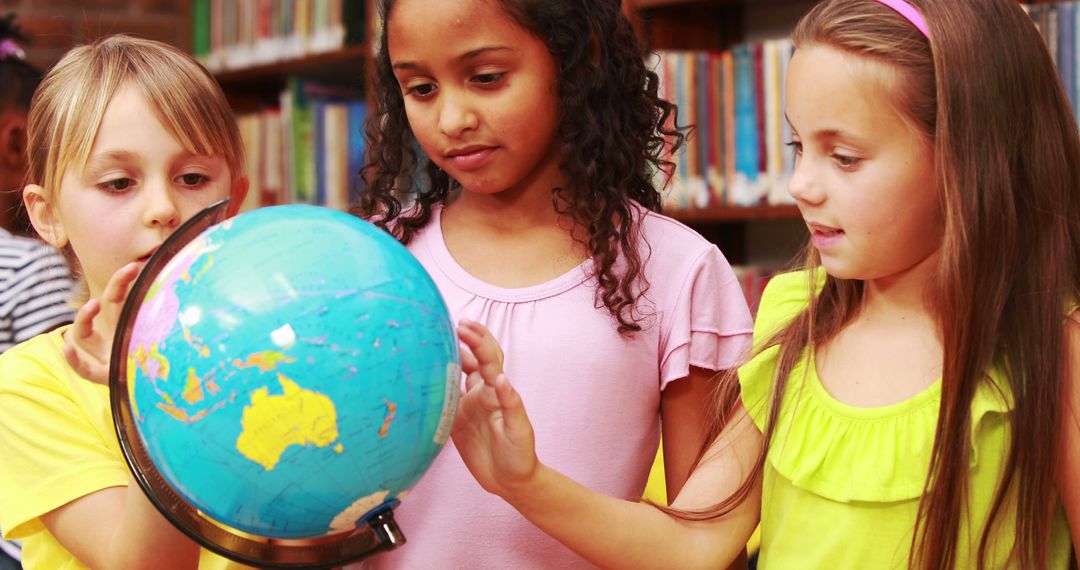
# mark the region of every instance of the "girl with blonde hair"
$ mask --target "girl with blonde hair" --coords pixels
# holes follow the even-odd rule
[[[116,35],[69,51],[46,76],[32,99],[28,120],[29,182],[23,197],[34,228],[47,242],[66,253],[83,278],[89,300],[81,313],[83,333],[96,338],[111,338],[114,315],[98,314],[102,298],[116,306],[138,269],[178,226],[208,205],[228,197],[239,205],[247,189],[240,136],[225,98],[212,77],[188,55],[163,43]],[[65,351],[80,350],[77,325],[37,336],[0,355],[0,525],[6,537],[23,539],[23,565],[27,568],[225,568],[225,560],[201,552],[197,545],[164,519],[132,480],[117,441],[111,418],[108,387],[87,379],[68,363]]]

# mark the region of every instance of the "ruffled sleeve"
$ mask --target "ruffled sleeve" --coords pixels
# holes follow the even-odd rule
[[[711,245],[705,249],[692,266],[673,307],[665,316],[668,339],[661,363],[661,390],[670,382],[687,376],[691,366],[717,371],[735,367],[744,361],[750,347],[753,322],[739,282],[727,261],[715,246]]]
[[[743,403],[758,428],[764,430],[779,348],[775,346],[764,351],[758,352],[771,338],[807,308],[810,300],[811,277],[809,271],[798,271],[773,276],[762,293],[753,333],[754,357],[739,369],[739,379],[741,386]],[[818,279],[819,287],[822,280]]]

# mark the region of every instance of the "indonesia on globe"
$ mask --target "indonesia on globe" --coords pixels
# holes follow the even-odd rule
[[[214,224],[226,206],[219,203],[186,224],[149,260],[125,305],[112,356],[113,413],[124,454],[142,488],[168,519],[206,547],[238,561],[265,566],[292,567],[337,564],[397,546],[403,539],[389,512],[421,477],[448,439],[459,394],[460,366],[454,329],[439,291],[419,263],[391,236],[358,218],[325,208],[296,205],[263,208]]]

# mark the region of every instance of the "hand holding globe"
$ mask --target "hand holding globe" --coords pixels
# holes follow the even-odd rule
[[[121,312],[110,365],[110,389],[117,432],[129,466],[148,497],[170,521],[209,550],[248,564],[286,568],[337,565],[399,545],[404,539],[390,511],[424,473],[449,436],[459,395],[460,365],[454,329],[439,292],[419,263],[392,236],[357,218],[325,208],[298,205],[263,208],[214,225],[224,206],[214,205],[179,229],[149,261],[135,282]]]

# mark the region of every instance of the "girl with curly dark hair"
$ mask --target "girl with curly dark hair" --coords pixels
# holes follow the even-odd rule
[[[640,497],[663,432],[668,493],[676,495],[703,440],[707,411],[701,408],[715,372],[735,367],[748,347],[752,324],[738,282],[719,250],[690,229],[657,213],[662,202],[655,175],[671,166],[663,157],[666,136],[678,147],[684,139],[683,129],[673,128],[676,107],[657,96],[658,77],[645,66],[643,52],[617,0],[384,0],[379,5],[383,34],[374,63],[376,107],[366,126],[370,163],[361,171],[366,190],[354,212],[382,226],[403,241],[433,275],[456,318],[480,321],[493,330],[509,354],[506,365],[530,399],[532,417],[547,436],[539,453],[595,490],[632,500]],[[448,447],[397,512],[410,545],[371,560],[375,567],[575,567],[587,564],[475,484],[454,449]]]

